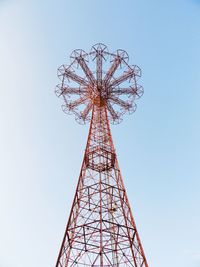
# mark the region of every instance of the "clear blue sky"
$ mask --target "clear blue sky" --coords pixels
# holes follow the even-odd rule
[[[124,49],[129,53],[131,62],[140,66],[144,72],[140,83],[145,87],[145,93],[138,103],[138,109],[134,115],[125,117],[122,124],[111,127],[122,173],[138,229],[149,264],[153,267],[200,267],[200,140],[200,126],[199,122],[200,108],[200,1],[190,0],[149,1],[145,0],[100,0],[42,0],[0,0],[0,127],[0,267],[54,267],[63,235],[79,173],[87,136],[88,126],[79,126],[72,117],[62,113],[59,100],[54,94],[54,88],[57,83],[57,67],[68,62],[71,51],[76,48],[82,48],[87,51],[94,43],[101,42],[107,44],[111,51],[119,48]]]

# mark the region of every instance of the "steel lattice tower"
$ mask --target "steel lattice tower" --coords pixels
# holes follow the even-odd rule
[[[118,50],[114,53],[110,53],[105,45],[101,44],[97,44],[92,47],[91,51],[87,53],[82,50],[75,50],[71,55],[71,65],[62,65],[58,70],[58,76],[61,80],[61,84],[56,87],[56,94],[64,99],[63,111],[69,114],[74,113],[77,121],[84,124],[90,120],[90,128],[86,148],[74,199],[65,233],[57,261],[56,267],[80,266],[109,266],[122,267],[126,266],[141,267],[148,267],[148,266],[133,217],[120,171],[112,139],[109,122],[114,123],[119,123],[122,119],[123,114],[134,112],[136,108],[135,100],[143,94],[143,88],[137,84],[137,80],[141,75],[141,70],[135,65],[130,66],[128,63],[128,54],[122,50]]]

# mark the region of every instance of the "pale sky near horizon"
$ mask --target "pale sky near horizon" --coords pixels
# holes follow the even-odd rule
[[[73,116],[66,116],[61,109],[61,101],[54,95],[54,87],[59,81],[57,77],[57,67],[69,61],[69,56],[73,49],[80,48],[89,51],[92,45],[99,42],[105,43],[111,52],[120,48],[127,51],[130,57],[130,62],[141,67],[143,75],[139,83],[144,86],[145,94],[137,103],[138,108],[135,114],[125,117],[120,125],[111,127],[122,173],[138,230],[145,252],[150,267],[200,267],[200,261],[200,137],[199,115],[200,111],[200,0],[191,0],[147,1],[81,0],[42,0],[1,0],[0,5],[0,171],[0,267],[50,267],[55,265],[68,217],[80,169],[89,126],[81,126],[76,123]]]

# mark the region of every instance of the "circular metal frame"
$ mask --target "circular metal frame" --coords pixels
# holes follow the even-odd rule
[[[112,124],[120,123],[124,114],[126,113],[130,114],[136,111],[136,107],[135,100],[139,99],[143,94],[143,87],[136,82],[141,76],[141,69],[136,65],[128,65],[129,57],[126,51],[119,49],[114,53],[109,53],[107,46],[101,43],[99,43],[91,47],[90,53],[88,53],[81,49],[77,49],[72,52],[70,57],[71,61],[71,65],[61,65],[58,69],[58,76],[61,80],[61,84],[57,85],[55,91],[57,96],[63,98],[64,102],[62,106],[63,111],[68,114],[74,114],[77,121],[82,124],[90,121],[92,110],[94,105],[106,106],[109,118]]]

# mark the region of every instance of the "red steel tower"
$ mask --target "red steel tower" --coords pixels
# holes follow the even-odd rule
[[[126,112],[131,113],[136,110],[135,100],[143,94],[143,88],[137,84],[137,80],[141,75],[141,70],[137,65],[128,65],[128,54],[122,50],[118,50],[114,53],[110,53],[105,45],[100,43],[93,46],[89,53],[79,49],[72,52],[70,65],[62,65],[58,70],[58,76],[61,80],[61,84],[56,87],[56,94],[64,99],[64,104],[62,107],[65,113],[75,115],[77,121],[84,124],[90,120],[90,128],[85,152],[78,182],[68,222],[57,261],[56,267],[81,266],[104,266],[123,267],[127,266],[138,267],[148,267],[142,246],[131,210],[119,167],[112,139],[109,122],[114,123],[119,123]]]

